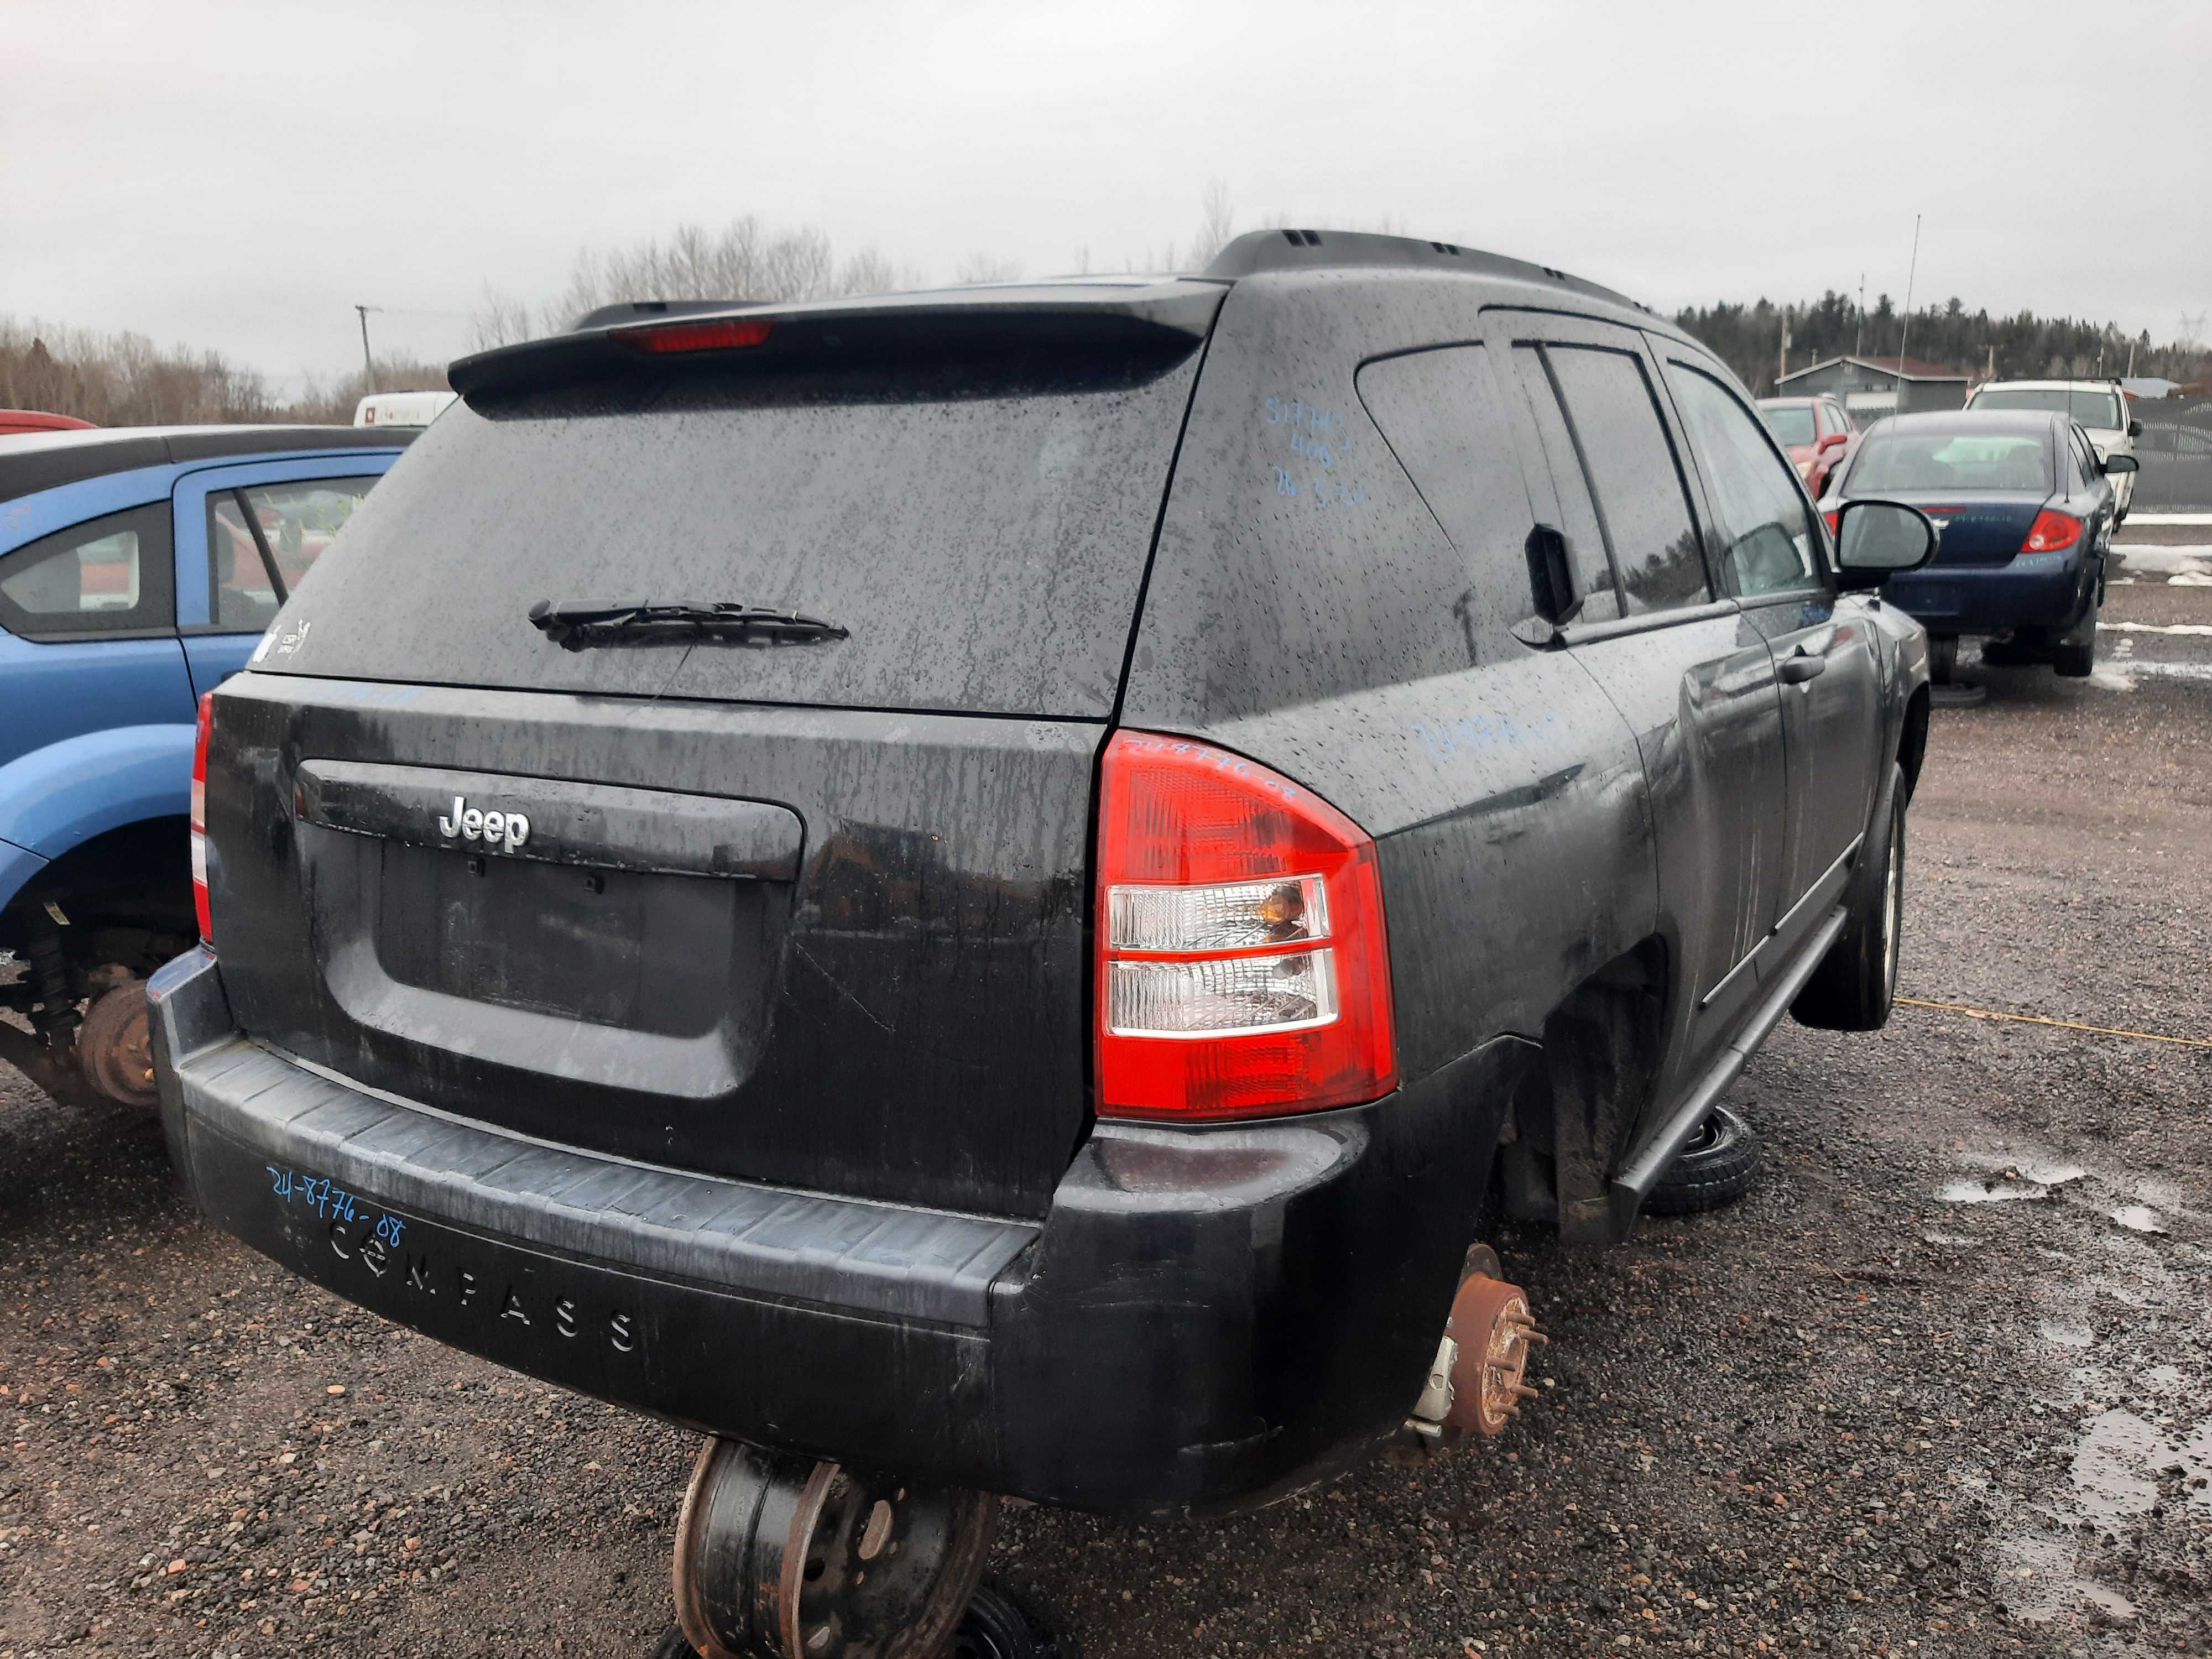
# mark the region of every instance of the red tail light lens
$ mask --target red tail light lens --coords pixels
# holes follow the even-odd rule
[[[1393,1018],[1382,897],[1374,842],[1355,823],[1302,787],[1243,757],[1191,740],[1123,730],[1109,741],[1103,763],[1098,848],[1097,1079],[1102,1115],[1192,1121],[1273,1115],[1365,1103],[1396,1085]]]
[[[1839,535],[1839,526],[1841,508],[1826,511],[1822,515],[1824,520],[1832,537]]]
[[[720,319],[610,330],[609,338],[627,347],[651,354],[678,354],[758,347],[769,340],[773,324],[762,319]]]
[[[2036,552],[2058,550],[2073,545],[2081,534],[2084,525],[2081,520],[2046,507],[2039,513],[2023,544],[2022,552]]]
[[[194,898],[199,935],[204,944],[213,945],[207,866],[205,825],[205,794],[207,757],[212,715],[212,692],[199,698],[190,798],[190,856]]]

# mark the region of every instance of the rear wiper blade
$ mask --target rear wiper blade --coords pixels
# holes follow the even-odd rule
[[[799,613],[725,602],[618,603],[545,601],[532,605],[527,617],[550,640],[571,652],[599,644],[634,641],[756,640],[775,643],[806,643],[848,638],[850,631],[833,623]]]

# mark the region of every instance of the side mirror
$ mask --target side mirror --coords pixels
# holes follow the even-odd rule
[[[2114,475],[2135,472],[2140,470],[2140,460],[2136,456],[2124,453],[2115,453],[2106,457],[2102,463],[2101,469],[2106,475]]]
[[[1834,523],[1841,586],[1848,590],[1879,587],[1890,576],[1922,568],[1935,556],[1940,539],[1933,521],[1921,510],[1905,504],[1862,498],[1844,503]]]
[[[2143,426],[2140,418],[2130,418],[2126,428],[2130,438],[2140,437],[2142,434]]]
[[[1831,433],[1820,438],[1816,446],[1817,452],[1825,452],[1844,444],[1848,441],[1848,434],[1841,433]]]

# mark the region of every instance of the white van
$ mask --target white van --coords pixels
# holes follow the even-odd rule
[[[1975,389],[1965,407],[1976,410],[2028,410],[2067,414],[2085,428],[2100,463],[2114,453],[2136,455],[2135,439],[2141,434],[2141,422],[2129,412],[2126,398],[2117,380],[2045,380],[1988,381]],[[2136,474],[2122,473],[2112,479],[2120,517],[2124,519],[2131,504]]]
[[[425,427],[457,398],[455,392],[442,390],[372,393],[360,399],[352,423],[357,427]]]

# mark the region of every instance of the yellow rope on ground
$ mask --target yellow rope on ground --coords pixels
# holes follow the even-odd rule
[[[2164,1035],[2028,1015],[1980,1009],[1964,1005],[1898,996],[1893,1001],[1919,1007],[1956,1012],[1979,1018],[2020,1022],[2197,1048],[2212,1048],[2212,1040]]]

